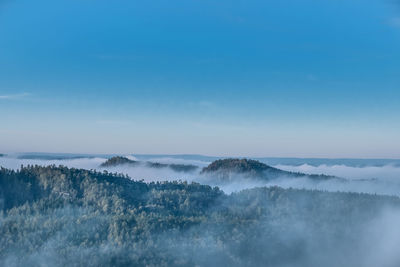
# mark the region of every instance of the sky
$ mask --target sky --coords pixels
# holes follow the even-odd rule
[[[393,0],[297,0],[290,1],[222,0],[152,0],[146,1],[66,0],[52,1],[0,0],[0,153],[25,152],[202,154],[222,156],[250,156],[356,158],[400,158],[400,3]]]

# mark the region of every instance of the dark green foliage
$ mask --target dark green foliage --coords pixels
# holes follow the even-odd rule
[[[146,166],[152,168],[170,168],[175,171],[178,172],[190,172],[194,171],[199,168],[198,167],[194,165],[176,164],[167,164],[150,162],[146,162]]]
[[[255,160],[245,159],[236,159],[230,158],[232,159],[225,159],[217,160],[213,162],[202,170],[203,173],[207,173],[221,171],[240,173],[252,173],[256,175],[262,175],[265,170],[281,171],[278,169],[274,168]]]
[[[197,169],[198,167],[194,165],[176,164],[168,164],[149,162],[143,162],[131,160],[125,157],[117,156],[116,156],[109,159],[105,162],[100,165],[100,167],[114,167],[122,165],[128,165],[132,167],[138,166],[143,163],[146,167],[153,168],[170,168],[175,171],[178,172],[191,172]]]
[[[180,172],[190,172],[195,170],[199,168],[198,167],[194,165],[175,164],[168,164],[168,167],[175,171]]]
[[[232,158],[228,159],[216,160],[202,170],[202,174],[212,175],[218,178],[225,180],[229,180],[233,176],[239,176],[245,178],[250,178],[267,179],[267,180],[284,177],[288,178],[292,178],[307,177],[314,180],[338,179],[345,180],[337,177],[324,175],[308,175],[301,173],[291,172],[285,171],[272,167],[260,162],[255,160],[245,159],[235,159]]]
[[[365,223],[374,219],[383,207],[389,206],[399,208],[399,198],[352,193],[334,193],[280,188],[276,187],[247,190],[227,196],[217,188],[195,183],[177,182],[145,183],[141,181],[133,181],[122,175],[51,166],[47,167],[29,166],[17,171],[0,169],[0,266],[7,266],[209,266],[285,266],[295,263],[299,266],[330,266],[331,262],[322,262],[310,256],[310,251],[322,256],[333,248],[337,257],[351,263],[349,251],[357,254],[358,245],[357,241]],[[339,260],[332,263],[342,266]]]
[[[100,165],[100,167],[114,167],[120,165],[129,165],[134,166],[138,164],[140,162],[132,160],[131,160],[125,157],[120,156],[116,156],[109,159]]]

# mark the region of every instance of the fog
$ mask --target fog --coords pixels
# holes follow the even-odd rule
[[[255,180],[244,177],[240,175],[234,175],[227,181],[222,181],[213,176],[200,174],[201,169],[211,162],[200,160],[156,156],[146,159],[146,161],[168,164],[188,164],[195,165],[199,167],[196,171],[190,172],[177,172],[169,168],[150,168],[143,163],[133,167],[125,165],[105,168],[99,166],[107,160],[107,157],[98,156],[90,157],[58,159],[31,159],[19,158],[17,154],[12,156],[0,157],[0,166],[13,169],[18,169],[22,165],[61,165],[76,168],[91,169],[125,174],[135,180],[143,180],[147,182],[160,181],[170,181],[177,180],[200,183],[218,187],[228,194],[242,190],[256,187],[269,186],[277,186],[285,188],[313,189],[317,190],[366,193],[375,194],[400,196],[400,167],[391,165],[377,166],[368,166],[358,167],[342,165],[324,165],[314,166],[306,164],[300,165],[275,165],[276,168],[288,171],[305,173],[306,174],[321,174],[337,176],[346,180],[330,179],[323,181],[316,181],[307,177],[296,178],[283,176],[277,177],[268,181]],[[132,160],[138,160],[137,157],[130,155],[123,155]]]
[[[237,236],[238,240],[229,240],[221,246],[221,237],[228,231],[230,222],[221,221],[219,225],[210,225],[204,222],[192,227],[187,232],[173,231],[161,233],[154,239],[159,250],[166,251],[179,259],[182,256],[190,258],[196,266],[241,266],[241,262],[251,262],[251,266],[259,266],[264,264],[267,258],[270,262],[270,266],[283,266],[287,267],[302,266],[331,266],[398,267],[400,262],[400,256],[397,251],[400,246],[400,208],[391,206],[380,206],[375,209],[372,217],[358,216],[358,212],[366,207],[356,200],[350,218],[344,218],[341,214],[331,212],[347,210],[344,204],[334,202],[338,199],[346,199],[347,195],[339,195],[336,200],[326,196],[319,198],[309,198],[305,191],[292,201],[306,213],[314,204],[309,202],[320,200],[327,209],[315,213],[319,220],[314,222],[315,217],[291,213],[297,210],[291,206],[285,206],[287,202],[280,202],[277,209],[272,208],[267,218],[250,225],[249,231]],[[232,195],[246,189],[277,186],[284,188],[313,189],[329,191],[353,192],[400,196],[400,168],[390,165],[378,167],[374,166],[358,167],[342,165],[327,165],[313,166],[305,164],[300,166],[276,165],[279,169],[310,174],[323,174],[339,176],[346,179],[314,180],[307,176],[297,178],[282,176],[266,181],[254,179],[238,174],[233,174],[228,180],[222,181],[212,175],[204,175],[200,173],[202,167],[206,166],[209,162],[165,157],[157,157],[146,159],[152,162],[182,164],[193,164],[199,166],[198,170],[188,173],[176,172],[169,168],[148,168],[144,163],[134,167],[125,165],[108,168],[99,167],[108,157],[96,157],[61,159],[21,159],[16,156],[0,157],[0,166],[7,168],[17,169],[22,165],[61,165],[69,167],[121,173],[126,174],[134,180],[155,181],[165,181],[178,180],[201,183],[219,187],[225,192]],[[78,266],[90,255],[99,255],[92,266],[109,263],[109,254],[121,259],[133,253],[106,241],[100,245],[84,249],[72,246],[63,248],[69,241],[82,234],[93,235],[106,224],[113,222],[111,217],[98,217],[97,212],[66,207],[55,210],[52,214],[39,217],[37,224],[43,224],[48,220],[48,216],[59,219],[60,230],[34,253],[24,256],[23,264],[40,266],[47,265],[61,266],[67,263]],[[248,205],[242,204],[249,213],[255,212],[259,201],[254,193],[251,198],[244,197],[242,201],[249,201]],[[3,263],[10,266],[21,266],[20,255],[16,253],[10,253]],[[245,247],[250,245],[265,249],[265,255],[259,255]],[[238,203],[221,203],[211,209],[223,207],[236,208]],[[79,218],[88,213],[97,214],[92,218],[80,223]],[[138,258],[152,250],[152,245],[149,250],[133,252]],[[39,233],[32,232],[26,238],[34,240]],[[61,250],[66,254],[60,259],[57,254]],[[127,155],[132,160],[138,160],[135,156]],[[286,208],[291,212],[285,213]],[[25,217],[17,220],[24,221]]]
[[[363,230],[363,238],[360,240],[363,254],[360,258],[363,259],[360,266],[372,267],[379,266],[394,266],[392,267],[399,266],[400,262],[400,255],[397,250],[400,246],[400,209],[385,208],[377,215],[375,219],[366,224],[366,226]]]
[[[54,165],[58,166],[61,165],[73,168],[92,169],[99,168],[99,165],[104,162],[107,158],[94,157],[96,158],[84,158],[56,160],[31,159],[21,159],[15,156],[9,156],[5,157],[0,157],[0,166],[5,168],[14,169],[14,170],[19,169],[21,165],[42,165],[40,166]]]
[[[192,241],[189,233],[187,237],[181,237],[178,244],[167,244],[166,246],[172,254],[177,255],[187,252],[193,258],[197,266],[241,266],[241,263],[235,265],[235,261],[248,260],[252,261],[251,266],[275,266],[294,267],[303,266],[318,267],[322,266],[329,267],[352,267],[356,266],[371,267],[398,267],[400,263],[400,257],[398,250],[400,243],[400,231],[398,226],[400,222],[400,209],[383,208],[373,219],[364,221],[357,219],[348,223],[357,225],[357,229],[350,227],[351,231],[346,235],[335,236],[335,228],[348,228],[340,222],[331,222],[328,229],[323,230],[312,227],[312,218],[300,218],[296,217],[280,218],[273,224],[267,221],[259,223],[251,230],[259,234],[252,237],[251,242],[257,246],[265,249],[264,255],[258,258],[253,254],[243,254],[241,259],[234,259],[234,255],[224,255],[219,244],[218,235],[210,234],[210,230],[204,225],[200,225],[195,229],[190,232],[203,232],[198,238],[197,243],[206,244],[201,248],[196,247],[197,251],[190,251],[190,245]],[[325,214],[323,220],[335,220],[336,214]],[[337,230],[342,234],[347,231]],[[275,248],[276,244],[280,245],[279,249]],[[283,248],[286,252],[278,251]],[[246,251],[245,247],[239,248]]]
[[[299,166],[287,165],[275,165],[274,167],[284,170],[309,174],[321,174],[332,175],[349,179],[376,179],[394,182],[392,181],[400,180],[400,167],[392,165],[376,166],[368,166],[358,167],[342,165],[331,165],[331,166],[323,164],[318,166],[314,166],[305,164]]]

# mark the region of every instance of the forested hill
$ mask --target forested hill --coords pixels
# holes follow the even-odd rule
[[[238,175],[244,178],[255,178],[267,180],[284,177],[292,177],[293,178],[306,177],[310,178],[314,180],[321,180],[334,179],[343,180],[345,179],[333,176],[324,175],[308,174],[294,172],[290,172],[278,169],[265,164],[255,160],[247,159],[242,159],[231,158],[227,159],[223,159],[217,160],[213,162],[206,167],[202,169],[201,174],[210,175],[220,178],[224,180],[229,180],[233,178]]]
[[[99,166],[104,167],[113,167],[121,165],[128,165],[135,166],[140,163],[139,162],[139,161],[132,160],[125,157],[119,156],[115,156],[113,157],[108,159]]]
[[[270,171],[280,173],[284,173],[284,171],[277,169],[255,160],[245,159],[240,159],[230,158],[228,159],[223,159],[214,161],[202,170],[203,173],[209,173],[222,171],[224,172],[247,173],[251,173],[254,175],[263,175],[265,171]]]
[[[120,156],[116,156],[107,160],[99,166],[102,167],[115,167],[123,165],[133,167],[142,166],[150,168],[169,168],[175,171],[180,172],[190,172],[195,170],[199,168],[198,167],[194,165],[182,164],[169,164],[159,163],[147,161],[143,162],[129,159],[125,157]]]
[[[399,209],[400,203],[399,198],[350,193],[332,193],[306,190],[282,189],[277,187],[253,189],[227,195],[217,188],[193,183],[177,182],[147,183],[132,180],[121,175],[51,166],[47,167],[29,166],[16,171],[0,169],[0,266],[209,266],[331,266],[361,266],[359,253],[364,253],[362,240],[366,224],[378,217],[383,208]]]

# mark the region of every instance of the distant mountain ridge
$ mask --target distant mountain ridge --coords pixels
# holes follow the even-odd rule
[[[210,175],[214,175],[220,178],[225,179],[229,179],[233,176],[237,175],[241,175],[246,178],[270,179],[282,177],[291,177],[295,178],[304,177],[308,177],[314,180],[341,179],[345,179],[334,176],[330,176],[321,174],[320,175],[314,174],[310,175],[302,173],[292,172],[285,171],[277,168],[272,167],[268,165],[258,161],[249,159],[242,159],[230,158],[228,159],[224,159],[216,160],[206,167],[202,169],[201,174]]]
[[[99,166],[102,167],[114,167],[120,165],[128,165],[135,166],[139,164],[139,161],[132,160],[125,157],[120,156],[116,156],[107,160]]]
[[[244,178],[264,180],[270,180],[283,177],[290,178],[298,178],[307,177],[316,181],[320,180],[335,179],[346,180],[335,176],[331,176],[322,174],[307,174],[296,172],[285,171],[268,165],[256,160],[248,159],[229,158],[227,159],[223,159],[215,160],[206,167],[201,170],[200,175],[208,175],[224,180],[230,180],[239,175]],[[182,164],[167,164],[148,161],[142,161],[134,160],[121,156],[115,156],[110,158],[101,164],[100,167],[107,168],[107,167],[128,166],[134,167],[143,166],[150,168],[160,169],[163,168],[169,168],[178,172],[189,172],[194,171],[199,168],[199,166]]]
[[[207,166],[208,167],[203,168],[202,173],[208,173],[224,171],[222,172],[248,173],[254,175],[262,175],[264,171],[285,172],[278,169],[267,165],[258,161],[249,159],[240,159],[231,158],[227,159],[216,160]]]
[[[125,157],[120,156],[116,156],[107,160],[99,166],[102,167],[115,167],[123,165],[127,165],[129,166],[136,167],[142,165],[143,165],[150,168],[169,168],[175,171],[180,172],[190,172],[195,170],[198,169],[198,166],[187,164],[168,164],[146,161],[142,161],[132,160]]]
[[[256,160],[271,166],[287,165],[292,166],[310,165],[314,167],[324,165],[328,166],[341,165],[360,168],[372,166],[375,167],[389,166],[400,167],[400,159],[380,158],[376,159],[344,158],[311,158],[277,157],[251,157],[252,160]],[[119,155],[115,154],[102,154],[58,153],[36,152],[26,152],[22,153],[15,153],[7,154],[3,153],[3,157],[9,157],[21,159],[44,160],[65,160],[87,158],[111,158]],[[207,156],[195,154],[131,154],[139,161],[152,161],[153,159],[166,158],[184,160],[192,160],[204,162],[204,165],[219,159],[225,159],[230,157]]]

